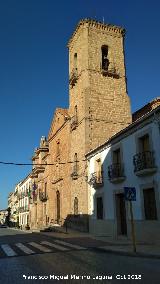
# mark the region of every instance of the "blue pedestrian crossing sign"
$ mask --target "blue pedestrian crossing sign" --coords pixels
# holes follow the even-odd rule
[[[135,187],[124,187],[124,193],[126,202],[127,201],[136,201],[136,191]]]

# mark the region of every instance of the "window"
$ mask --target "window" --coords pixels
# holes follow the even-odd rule
[[[120,148],[119,148],[114,151],[113,152],[113,164],[120,164],[121,162]]]
[[[74,115],[76,119],[77,117],[77,105],[75,105],[74,110]]]
[[[47,194],[47,182],[45,184],[44,191],[44,195],[46,198]]]
[[[108,168],[108,175],[111,182],[121,182],[124,178],[125,180],[124,168],[122,158],[121,149],[120,147],[116,149],[112,152],[112,163]]]
[[[103,45],[101,49],[102,55],[102,69],[104,70],[108,70],[109,65],[108,52],[108,46],[104,45],[104,47]]]
[[[97,183],[102,183],[102,166],[101,159],[99,159],[97,160],[96,161],[95,169],[96,173],[96,179]]]
[[[97,219],[103,219],[103,201],[102,197],[97,197],[96,202],[97,200]]]
[[[78,162],[77,153],[75,153],[74,156],[73,167],[71,175],[72,179],[77,179],[78,177]]]
[[[77,53],[75,53],[74,56],[74,70],[77,70]]]
[[[140,152],[143,152],[150,151],[149,139],[149,135],[147,134],[139,138],[139,140]]]
[[[74,114],[71,119],[71,130],[77,129],[76,128],[78,124],[77,113],[77,104],[74,108]]]
[[[76,174],[78,170],[78,160],[77,153],[75,153],[74,158],[74,166],[73,170]]]
[[[144,202],[144,207],[145,219],[148,220],[156,220],[157,218],[157,211],[156,206],[155,193],[154,188],[147,188],[149,189],[145,189],[143,190]]]
[[[60,141],[58,139],[57,144],[57,158],[60,154]]]
[[[78,199],[79,198],[75,197],[74,202],[74,215],[77,216],[78,214]]]

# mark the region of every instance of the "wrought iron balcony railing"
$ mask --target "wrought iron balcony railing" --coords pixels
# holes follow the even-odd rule
[[[143,170],[151,169],[156,168],[155,164],[154,153],[153,151],[144,151],[146,152],[141,152],[133,156],[133,160],[134,170],[135,173]]]
[[[39,195],[40,202],[41,201],[43,202],[47,201],[48,197],[44,192],[40,192]]]
[[[89,179],[89,184],[90,184],[94,187],[99,187],[103,186],[103,177],[102,172],[96,172],[92,173]]]
[[[24,207],[19,207],[19,213],[23,213],[25,211]]]
[[[119,163],[115,163],[117,164],[113,164],[108,167],[108,176],[110,181],[123,179],[125,178],[124,172],[124,168],[123,164]]]
[[[77,68],[74,68],[70,75],[70,77],[69,82],[72,87],[75,85],[78,79],[78,73]]]
[[[24,209],[26,210],[24,211],[29,211],[29,205],[26,205]]]

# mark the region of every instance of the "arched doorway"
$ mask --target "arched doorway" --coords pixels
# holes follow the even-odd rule
[[[57,208],[56,216],[57,222],[59,225],[60,219],[60,193],[58,190],[56,193],[56,210]]]

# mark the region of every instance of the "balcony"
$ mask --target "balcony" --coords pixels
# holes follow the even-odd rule
[[[137,176],[141,176],[155,173],[157,169],[157,167],[155,165],[154,152],[152,151],[144,151],[146,152],[141,152],[135,155],[134,155],[133,159],[134,171]]]
[[[24,211],[24,207],[19,207],[18,211],[20,212],[18,213],[23,213]]]
[[[78,75],[77,68],[74,68],[70,75],[69,83],[71,86],[72,87],[75,85],[78,79]]]
[[[24,208],[24,212],[30,211],[29,210],[29,206],[27,204]]]
[[[124,172],[124,168],[123,164],[119,163],[115,163],[117,164],[113,164],[108,167],[108,175],[110,182],[115,183],[123,182],[125,178]]]
[[[76,129],[76,128],[78,124],[78,122],[77,115],[74,115],[71,119],[71,131],[75,129]]]
[[[102,187],[103,185],[103,177],[101,172],[94,172],[96,173],[92,173],[89,179],[89,184],[96,188]]]
[[[39,174],[44,172],[45,168],[45,166],[37,165],[32,169],[31,178],[35,178],[38,177]]]
[[[39,195],[39,197],[40,201],[45,202],[47,201],[48,197],[44,192],[40,192]]]
[[[29,206],[28,205],[24,205],[26,206],[19,207],[18,211],[19,213],[23,213],[29,211]]]

